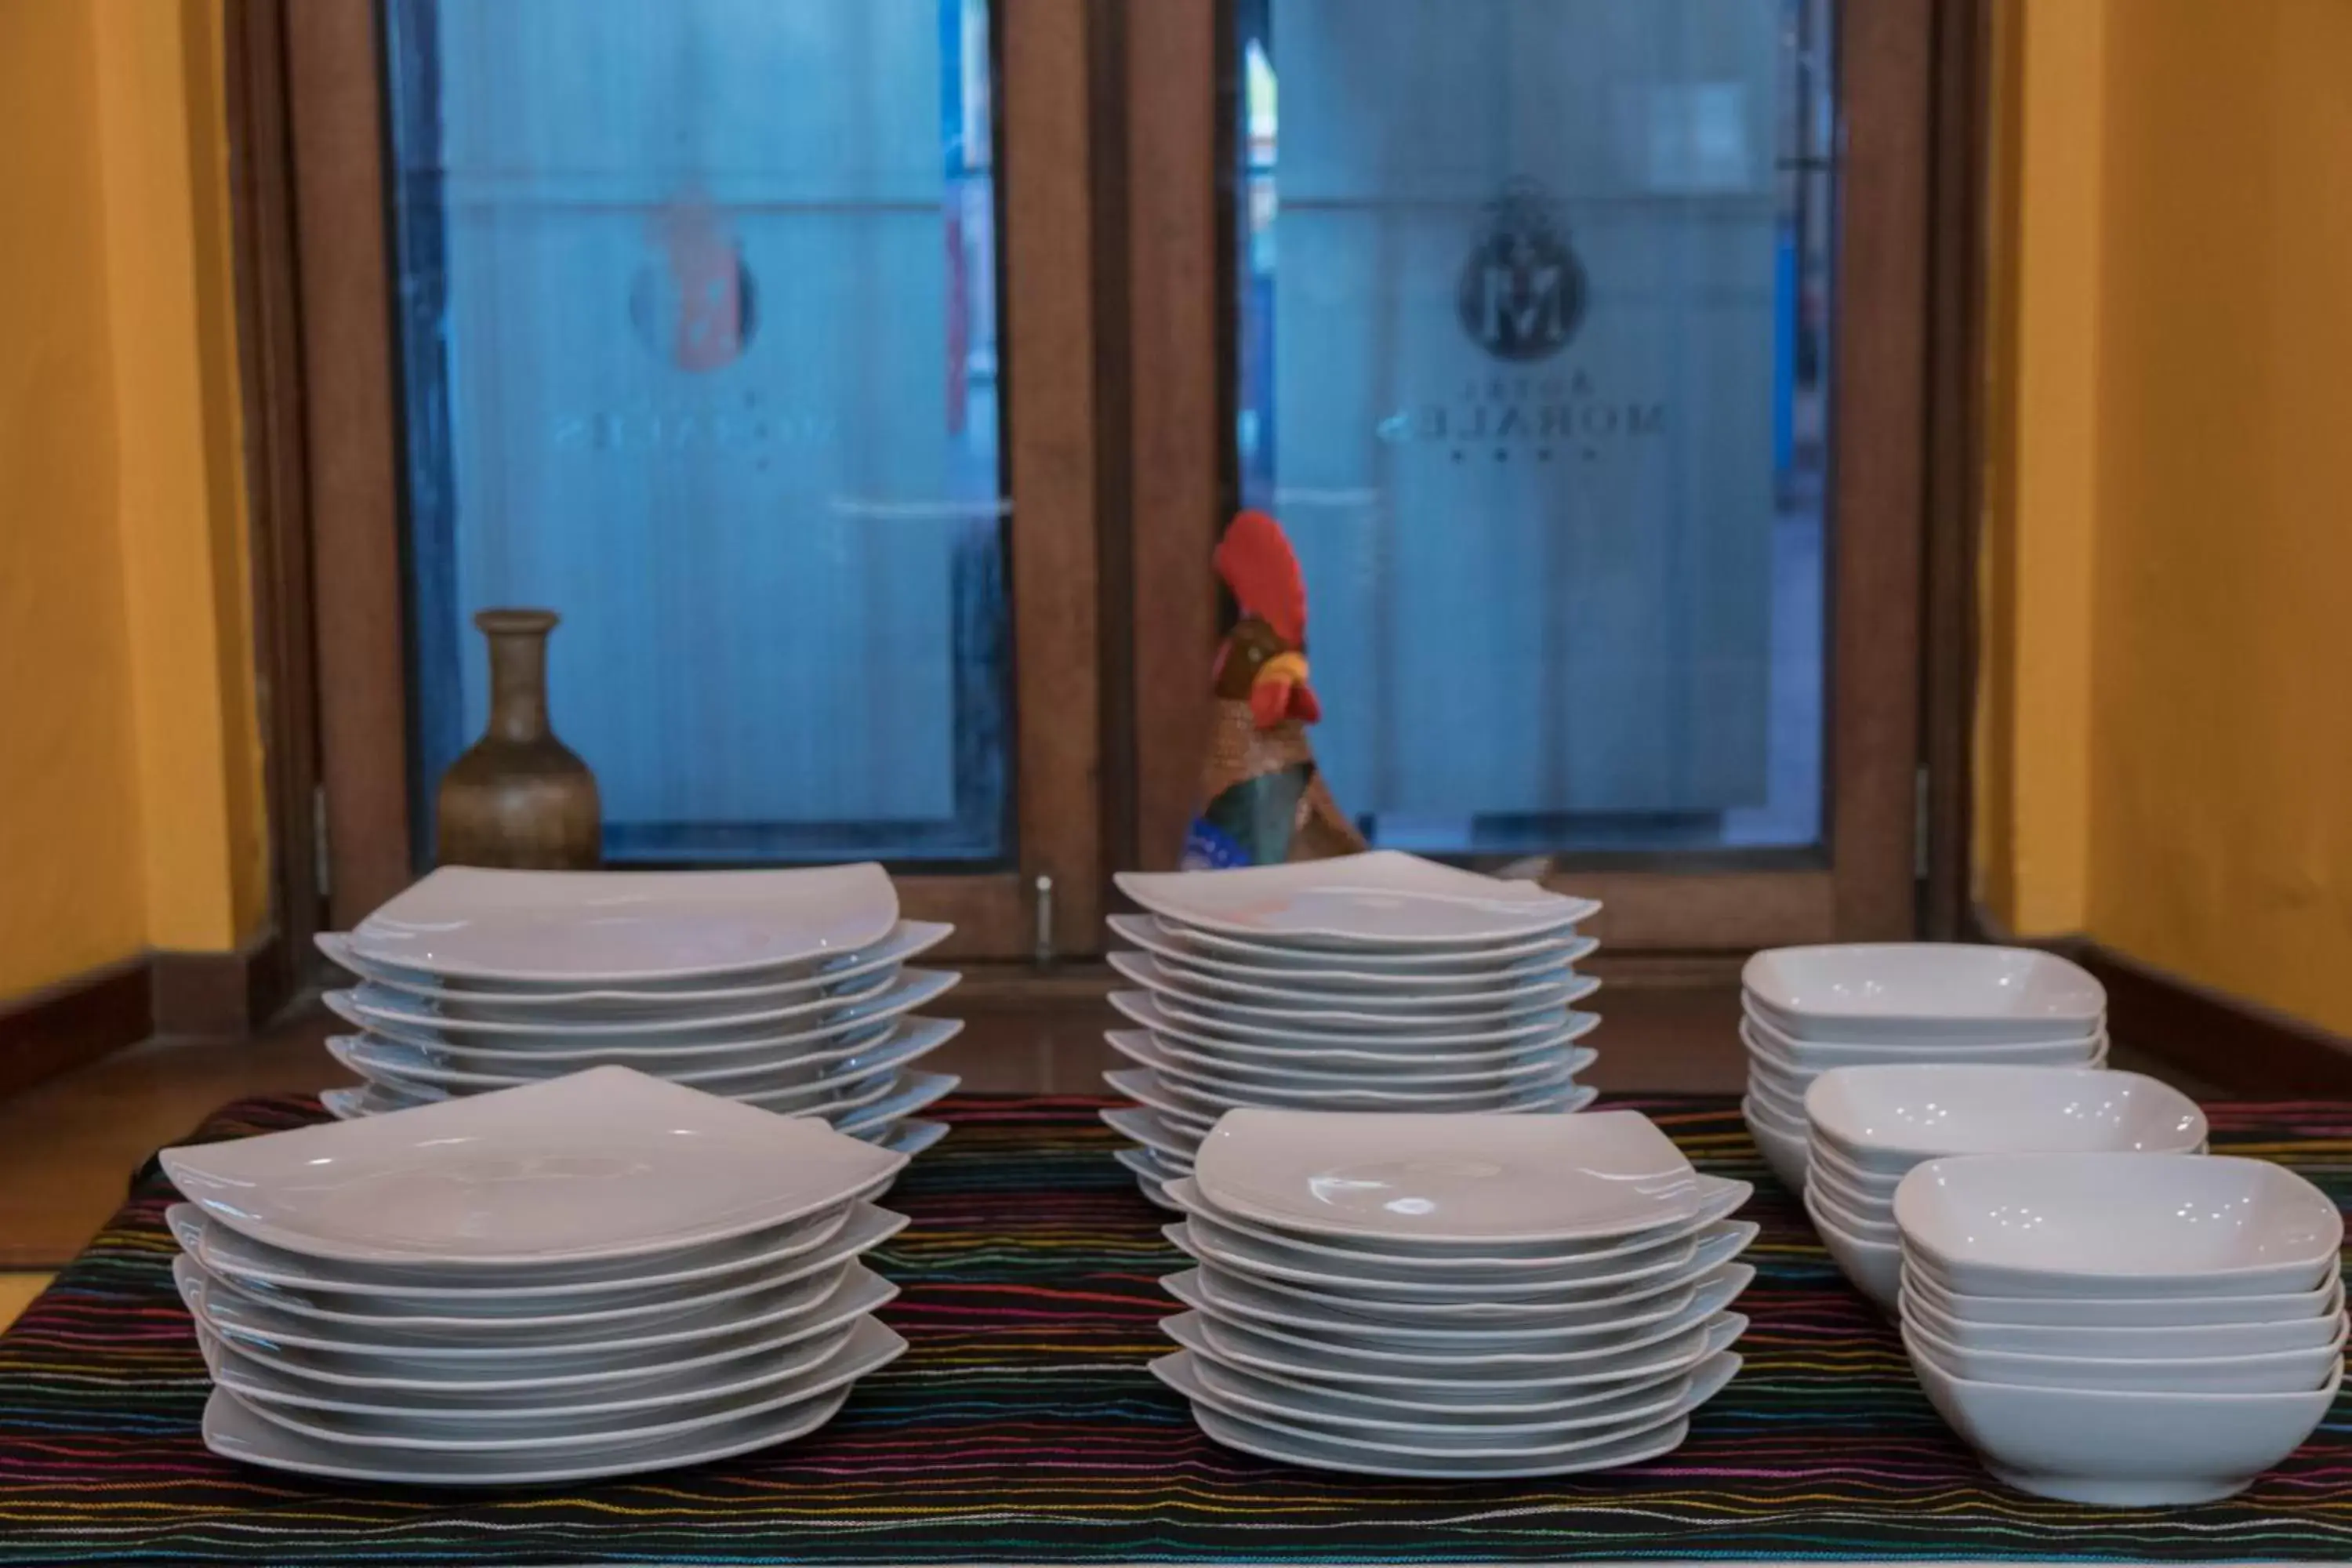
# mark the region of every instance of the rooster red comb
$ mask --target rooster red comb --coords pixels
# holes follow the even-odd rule
[[[1284,640],[1295,646],[1303,645],[1307,616],[1306,592],[1298,562],[1282,529],[1269,514],[1245,510],[1234,517],[1214,552],[1213,565],[1234,596],[1244,614],[1261,617]]]

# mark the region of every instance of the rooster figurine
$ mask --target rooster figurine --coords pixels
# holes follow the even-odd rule
[[[1241,617],[1221,646],[1213,673],[1215,704],[1201,807],[1181,858],[1186,870],[1320,858],[1360,851],[1367,844],[1334,802],[1319,773],[1305,728],[1320,718],[1320,707],[1309,686],[1305,647],[1307,601],[1299,563],[1279,525],[1262,511],[1237,514],[1216,548],[1213,564],[1237,602]]]

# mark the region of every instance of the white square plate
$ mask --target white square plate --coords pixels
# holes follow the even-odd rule
[[[477,1454],[494,1463],[524,1455],[543,1455],[605,1446],[619,1440],[679,1437],[782,1406],[803,1404],[847,1385],[904,1352],[906,1342],[870,1316],[840,1333],[814,1342],[820,1354],[805,1357],[792,1373],[714,1397],[680,1400],[656,1413],[571,1414],[486,1426],[468,1412],[404,1411],[383,1415],[308,1410],[260,1401],[250,1409],[306,1439],[399,1455]]]
[[[867,1269],[850,1269],[832,1293],[791,1331],[797,1337],[765,1346],[755,1354],[722,1358],[675,1373],[660,1366],[593,1384],[547,1388],[527,1378],[499,1390],[465,1384],[339,1382],[319,1376],[292,1358],[247,1348],[197,1326],[198,1345],[212,1376],[247,1404],[362,1415],[414,1412],[467,1415],[487,1428],[567,1415],[617,1415],[632,1411],[656,1411],[685,1401],[730,1394],[790,1377],[836,1349],[856,1322],[897,1297],[897,1289]]]
[[[1106,921],[1114,933],[1132,942],[1139,952],[1195,988],[1243,998],[1284,997],[1301,994],[1383,1007],[1443,1008],[1465,1005],[1465,998],[1521,985],[1564,981],[1573,976],[1573,965],[1598,949],[1596,937],[1539,938],[1533,952],[1463,968],[1469,958],[1488,956],[1490,949],[1471,950],[1452,967],[1430,969],[1399,963],[1400,954],[1279,952],[1196,931],[1183,936],[1149,914],[1114,914]],[[1270,955],[1282,962],[1259,963],[1248,960]],[[1208,946],[1211,941],[1227,943],[1220,949]]]
[[[875,863],[773,870],[666,872],[540,871],[442,867],[391,900],[348,934],[356,957],[449,978],[625,985],[735,973],[840,957],[884,941],[898,921],[898,901],[888,876]]]
[[[1699,1209],[1703,1191],[1687,1159],[1646,1117],[1629,1111],[1559,1115],[1440,1114],[1286,1111],[1250,1109],[1227,1113],[1201,1146],[1195,1177],[1209,1203],[1242,1217],[1286,1229],[1347,1237],[1471,1243],[1558,1240],[1625,1235],[1685,1220]]]
[[[1597,902],[1553,893],[1532,882],[1502,880],[1395,851],[1375,851],[1332,858],[1206,872],[1121,872],[1114,879],[1120,890],[1157,915],[1209,931],[1307,946],[1463,948],[1561,932],[1597,911]]]
[[[2055,1040],[2095,1033],[2105,1015],[2105,989],[2086,971],[2061,956],[2034,950],[1972,944],[1923,943],[1832,944],[1766,950],[1752,956],[1742,970],[1745,991],[1776,1026],[1801,1038],[1826,1041],[1888,1042],[1932,1037],[1979,1039]]]
[[[1298,977],[1347,988],[1358,984],[1453,989],[1488,987],[1506,975],[1521,976],[1556,969],[1580,960],[1598,946],[1597,939],[1580,936],[1571,930],[1466,947],[1307,947],[1283,944],[1287,939],[1232,936],[1146,913],[1109,915],[1107,921],[1115,932],[1160,957],[1175,957],[1199,965],[1222,965],[1224,973],[1279,980]]]
[[[1599,988],[1600,979],[1559,968],[1540,978],[1434,999],[1312,990],[1274,985],[1241,986],[1213,977],[1205,983],[1199,974],[1147,953],[1120,951],[1107,955],[1112,967],[1131,982],[1211,1018],[1226,1016],[1276,1026],[1460,1030],[1554,1006],[1571,1005]]]
[[[753,1046],[814,1045],[856,1032],[860,1026],[908,1013],[942,995],[960,983],[959,972],[909,967],[846,997],[824,1000],[807,1012],[791,1008],[774,1017],[676,1022],[639,1016],[592,1024],[556,1022],[540,1025],[452,1021],[403,1004],[415,1000],[372,985],[322,994],[329,1011],[360,1026],[421,1047],[575,1049],[585,1045],[667,1051],[727,1052]]]
[[[745,1408],[707,1424],[699,1420],[671,1426],[629,1419],[618,1435],[562,1438],[530,1447],[491,1437],[463,1447],[419,1445],[402,1447],[327,1437],[263,1415],[215,1387],[202,1422],[205,1445],[216,1454],[267,1467],[343,1479],[429,1485],[523,1486],[661,1469],[714,1459],[789,1440],[820,1427],[840,1409],[852,1382],[885,1365],[906,1349],[903,1339],[869,1319],[858,1325],[845,1346],[825,1362],[763,1395],[740,1400]]]
[[[215,1220],[256,1239],[310,1256],[349,1262],[469,1265],[562,1264],[654,1253],[745,1234],[833,1205],[896,1172],[906,1159],[836,1132],[817,1119],[782,1117],[619,1068],[600,1068],[568,1078],[347,1122],[163,1151],[162,1164],[181,1193]]]
[[[1518,1016],[1508,1024],[1451,1033],[1421,1023],[1407,1030],[1359,1033],[1294,1026],[1271,1028],[1227,1017],[1215,1019],[1173,1005],[1148,991],[1121,991],[1109,994],[1110,1005],[1125,1017],[1149,1030],[1190,1036],[1213,1044],[1227,1040],[1282,1048],[1314,1049],[1387,1050],[1417,1058],[1454,1054],[1554,1038],[1583,1020],[1599,1016],[1555,1006]]]
[[[1973,1154],[1927,1162],[1903,1178],[1893,1205],[1906,1255],[1935,1282],[1956,1293],[1990,1296],[2152,1297],[2270,1294],[2311,1289],[2337,1268],[2344,1225],[2335,1204],[2309,1182],[2280,1166],[2248,1158],[2165,1154]]]
[[[651,1016],[682,1022],[761,1009],[798,998],[852,993],[864,989],[856,983],[895,969],[940,943],[954,931],[952,924],[900,921],[882,942],[811,969],[804,963],[727,976],[719,984],[688,980],[631,988],[572,987],[561,982],[539,983],[536,988],[494,989],[478,981],[448,981],[426,972],[364,958],[353,950],[347,932],[320,932],[313,938],[319,949],[336,965],[378,985],[436,1005],[440,1016],[460,1019],[543,1023],[558,1019],[590,1021]]]
[[[552,1052],[415,1047],[373,1032],[356,1036],[330,1036],[325,1043],[330,1053],[361,1073],[408,1083],[479,1091],[541,1081],[600,1066],[618,1066],[734,1097],[824,1081],[839,1083],[919,1058],[961,1032],[962,1021],[905,1016],[872,1024],[865,1039],[856,1034],[822,1042],[818,1048],[805,1049],[795,1044],[753,1046],[721,1054],[677,1055],[616,1045]]]

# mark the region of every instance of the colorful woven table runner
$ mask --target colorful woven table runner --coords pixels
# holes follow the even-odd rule
[[[2352,1560],[2352,1398],[2291,1461],[2234,1500],[2185,1510],[2095,1511],[2024,1496],[1991,1484],[1918,1394],[1894,1333],[1836,1274],[1791,1196],[1767,1174],[1730,1101],[1712,1099],[1618,1099],[1655,1117],[1706,1170],[1756,1181],[1759,1279],[1738,1305],[1752,1317],[1742,1372],[1668,1458],[1606,1475],[1547,1483],[1411,1483],[1309,1473],[1213,1445],[1143,1365],[1167,1348],[1154,1323],[1172,1307],[1154,1280],[1181,1265],[1085,1099],[950,1101],[955,1135],[915,1163],[888,1201],[914,1223],[871,1261],[906,1291],[883,1315],[912,1342],[909,1355],[864,1384],[835,1424],[802,1442],[716,1465],[572,1489],[493,1495],[355,1487],[246,1469],[209,1456],[196,1434],[207,1384],[188,1322],[170,1286],[165,1184],[149,1174],[122,1212],[0,1342],[0,1563],[154,1562],[260,1564],[1541,1562],[1643,1559],[2168,1561]],[[2214,1150],[2274,1158],[2352,1197],[2352,1104],[2216,1107]],[[314,1101],[242,1102],[215,1116],[201,1136],[226,1138],[318,1120]]]

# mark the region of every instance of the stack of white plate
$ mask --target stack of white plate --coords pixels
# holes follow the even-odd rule
[[[1759,952],[1744,966],[1741,1037],[1748,1058],[1745,1118],[1769,1165],[1787,1185],[1801,1189],[1806,1180],[1805,1090],[1821,1072],[1845,1066],[1947,1061],[2011,1065],[2098,1066],[2107,1058],[2104,989],[2091,974],[2062,957],[2035,950],[1966,944],[1884,943],[1796,947]]]
[[[1740,1363],[1730,1351],[1747,1320],[1725,1310],[1755,1273],[1734,1260],[1758,1229],[1727,1218],[1751,1193],[1748,1184],[1700,1176],[1647,1119],[1631,1111],[1544,1117],[1235,1110],[1223,1118],[1201,1152],[1194,1175],[1167,1186],[1188,1216],[1167,1232],[1199,1267],[1162,1281],[1191,1310],[1162,1324],[1183,1349],[1152,1363],[1153,1372],[1185,1397],[1206,1435],[1235,1449],[1325,1469],[1430,1478],[1553,1475],[1612,1468],[1662,1456],[1685,1440],[1690,1413],[1725,1386]]]
[[[278,1468],[348,1479],[437,1485],[526,1485],[682,1466],[765,1447],[816,1430],[840,1408],[855,1381],[896,1358],[905,1343],[871,1315],[896,1292],[857,1260],[906,1222],[870,1203],[908,1158],[836,1133],[816,1120],[782,1118],[614,1067],[553,1081],[375,1118],[164,1152],[163,1165],[187,1201],[169,1215],[184,1251],[174,1269],[215,1384],[202,1431],[213,1452]]]
[[[1324,860],[1220,871],[1119,875],[1117,885],[1147,912],[1110,918],[1111,929],[1134,947],[1110,955],[1113,965],[1140,989],[1113,994],[1112,1004],[1135,1027],[1108,1032],[1110,1045],[1135,1065],[1106,1077],[1138,1105],[1105,1112],[1105,1120],[1140,1146],[1120,1153],[1149,1197],[1171,1207],[1160,1185],[1190,1173],[1194,1151],[1219,1116],[1235,1107],[1451,1112],[1577,1110],[1594,1092],[1575,1077],[1595,1056],[1579,1042],[1600,1020],[1574,1007],[1600,984],[1574,968],[1597,944],[1573,929],[1599,906],[1525,882],[1499,880],[1397,852],[1382,851]]]
[[[2204,1150],[2208,1121],[2196,1104],[2176,1089],[2139,1074],[2091,1068],[1933,1063],[1833,1068],[1815,1079],[1806,1094],[1810,1168],[1804,1203],[1832,1256],[1855,1285],[1892,1313],[1895,1308],[1902,1258],[1893,1205],[1899,1184],[1913,1167],[1945,1155],[2017,1152],[2197,1153]]]
[[[904,966],[952,932],[950,925],[900,921],[895,888],[879,865],[805,869],[703,872],[552,872],[444,868],[421,879],[347,932],[320,935],[321,950],[364,983],[325,996],[326,1005],[361,1032],[330,1038],[327,1048],[367,1083],[323,1097],[331,1113],[346,1119],[526,1084],[601,1065],[619,1065],[784,1114],[822,1117],[841,1131],[914,1153],[945,1132],[943,1124],[909,1119],[956,1087],[955,1077],[916,1070],[918,1061],[960,1031],[961,1023],[912,1016],[958,983],[956,973]]]
[[[1902,1238],[1902,1333],[1927,1396],[1999,1478],[2028,1491],[2079,1502],[2135,1507],[2196,1503],[2229,1496],[2294,1451],[2326,1415],[2340,1382],[2347,1328],[2340,1270],[2341,1215],[2326,1194],[2297,1175],[2262,1161],[2187,1155],[2025,1154],[1937,1159],[1904,1177],[1894,1206]]]

